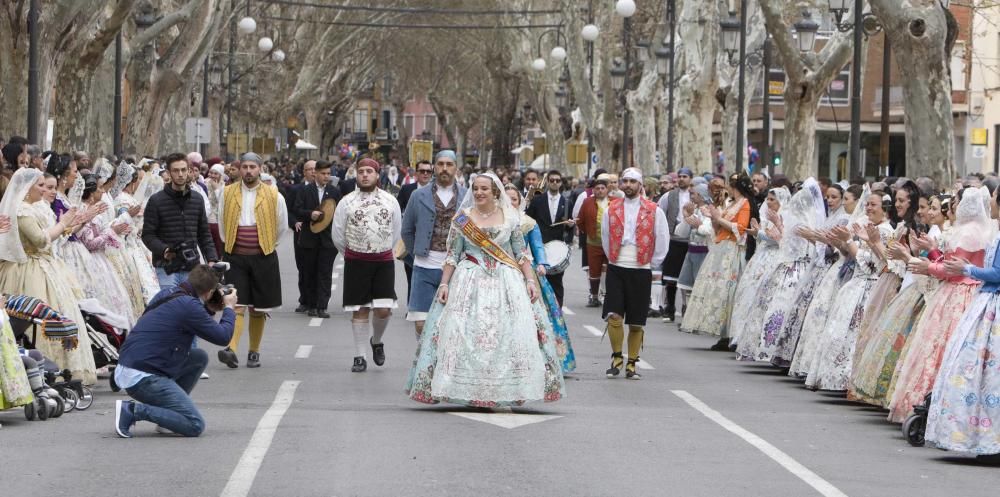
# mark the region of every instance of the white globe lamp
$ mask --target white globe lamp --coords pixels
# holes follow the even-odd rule
[[[285,54],[282,50],[278,49],[272,53],[272,59],[276,62],[281,62],[285,60]]]
[[[616,13],[621,17],[628,18],[635,14],[636,8],[636,3],[632,0],[617,0],[615,7]]]
[[[242,34],[250,34],[255,32],[257,26],[256,22],[253,18],[248,16],[241,19],[238,23],[238,28]]]
[[[544,71],[547,65],[544,58],[539,57],[533,60],[531,67],[536,71]]]
[[[581,35],[584,40],[588,42],[592,42],[596,41],[599,36],[600,32],[598,27],[593,24],[588,24],[583,27],[581,31]]]
[[[567,56],[567,52],[566,49],[560,46],[556,46],[551,50],[550,55],[552,58],[558,62],[565,60]]]
[[[257,46],[261,52],[269,52],[273,47],[273,42],[271,38],[267,37],[263,37],[259,39]]]

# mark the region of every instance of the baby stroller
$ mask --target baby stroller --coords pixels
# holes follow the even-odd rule
[[[62,316],[56,311],[39,299],[22,295],[8,296],[5,309],[9,318],[14,337],[27,349],[36,349],[39,328],[46,339],[61,341],[64,348],[71,349],[77,347],[79,330],[76,323]],[[32,350],[27,354],[37,362],[44,375],[46,389],[52,402],[44,409],[40,406],[25,407],[25,417],[32,421],[35,417],[43,420],[49,417],[57,417],[74,409],[85,410],[93,404],[93,392],[79,380],[74,379],[68,370],[59,371],[51,360],[43,357],[39,351]],[[52,398],[60,398],[62,402],[57,402]],[[29,337],[28,328],[32,331]],[[56,380],[61,377],[61,381]]]
[[[80,309],[86,323],[87,332],[91,342],[96,368],[108,366],[110,373],[109,381],[112,391],[116,392],[120,390],[114,380],[114,369],[118,362],[119,356],[118,351],[125,340],[129,324],[125,318],[108,310],[97,301],[93,299],[80,300]]]
[[[914,412],[904,422],[902,426],[902,431],[905,439],[912,445],[918,447],[924,446],[925,442],[925,436],[928,414],[930,406],[932,393],[928,393],[925,397],[923,403],[914,407]]]

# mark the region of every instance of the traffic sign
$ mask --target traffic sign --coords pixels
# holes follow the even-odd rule
[[[210,118],[197,118],[194,117],[185,119],[185,142],[189,144],[194,144],[198,145],[211,142],[211,133],[212,127]]]

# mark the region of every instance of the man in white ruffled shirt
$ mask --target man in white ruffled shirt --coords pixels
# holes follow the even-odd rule
[[[623,171],[620,184],[625,197],[621,199],[612,199],[608,208],[603,215],[601,224],[602,244],[609,261],[605,282],[606,292],[602,315],[607,321],[607,330],[613,353],[611,366],[606,372],[609,379],[618,376],[624,363],[626,371],[626,378],[638,380],[642,377],[636,370],[643,339],[653,275],[652,268],[659,269],[669,250],[668,224],[664,213],[656,204],[641,196],[642,172],[636,168],[630,168]],[[622,354],[624,338],[624,324],[629,324],[628,359],[626,364]]]

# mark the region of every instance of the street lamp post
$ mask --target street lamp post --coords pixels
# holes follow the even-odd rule
[[[630,112],[627,102],[627,86],[626,82],[631,65],[631,16],[635,14],[636,7],[633,0],[618,0],[615,6],[616,14],[623,18],[623,30],[624,64],[620,84],[617,89],[621,90],[620,97],[623,113],[622,142],[621,146],[622,158],[621,162],[623,170],[631,166],[630,145]]]
[[[675,42],[676,18],[676,0],[669,0],[667,6],[667,13],[669,20],[669,68],[667,80],[668,90],[668,121],[667,144],[667,172],[671,172],[675,170],[674,159],[674,89],[675,67],[675,51],[676,47]]]
[[[589,90],[593,92],[593,63],[594,49],[593,42],[599,37],[599,29],[594,23],[593,0],[589,0],[588,5],[588,24],[583,27],[581,31],[581,36],[588,43],[587,52],[587,73],[589,86]],[[590,129],[592,127],[588,125],[587,136],[587,176],[591,176],[591,171],[594,146],[593,141],[593,135]]]
[[[39,70],[39,43],[38,39],[40,6],[38,0],[30,0],[28,20],[29,24],[29,50],[27,120],[27,138],[30,143],[38,145],[38,130],[39,80],[38,74]]]
[[[843,19],[847,11],[850,0],[828,0],[828,9],[834,16],[838,31],[847,32],[853,29],[853,54],[851,78],[851,117],[849,177],[863,176],[865,173],[864,166],[861,162],[860,129],[861,99],[862,45],[865,38],[881,30],[882,26],[873,14],[863,12],[863,0],[853,0],[853,22],[847,22]]]
[[[746,50],[746,0],[740,0],[740,17],[737,21],[735,12],[730,11],[727,19],[720,22],[720,27],[722,31],[723,46],[728,55],[730,65],[738,65],[738,116],[735,157],[737,172],[742,172],[744,167],[743,163],[745,132],[745,82]],[[739,55],[738,60],[734,61],[733,56],[738,49]]]

